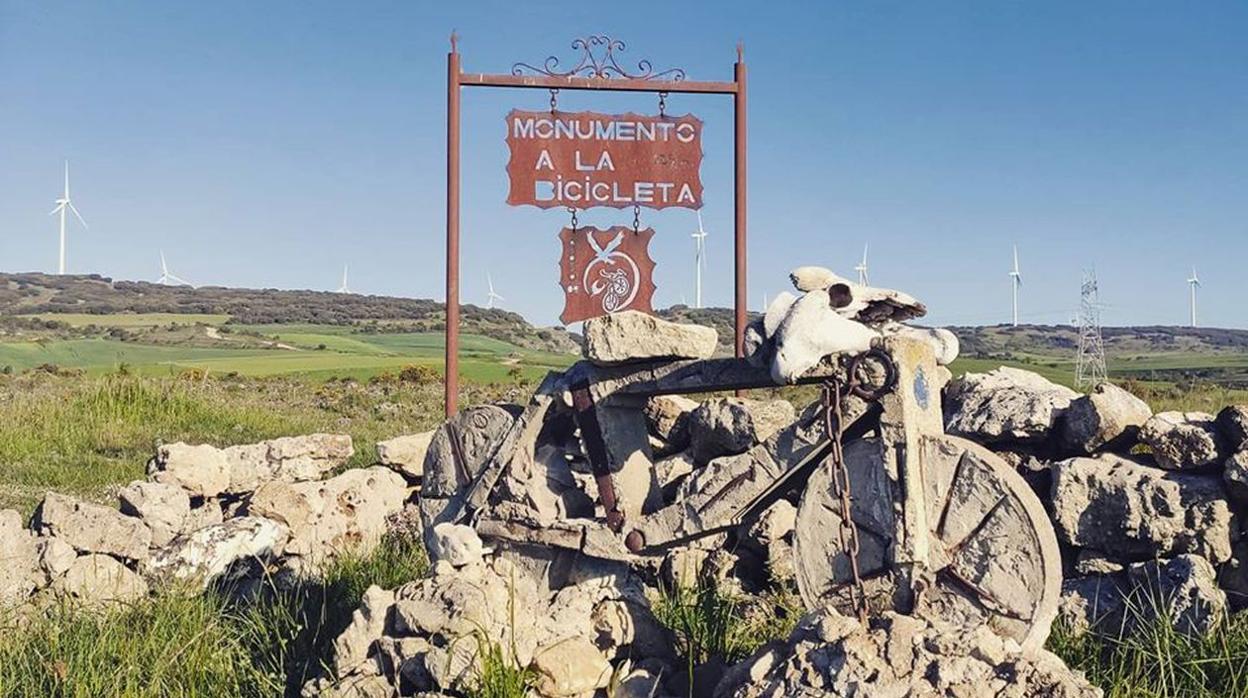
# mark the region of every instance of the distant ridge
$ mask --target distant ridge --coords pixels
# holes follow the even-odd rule
[[[215,314],[230,316],[231,322],[249,325],[303,323],[338,325],[355,325],[373,322],[401,322],[412,331],[442,331],[445,323],[445,304],[432,300],[305,290],[251,289],[210,286],[171,286],[141,281],[116,280],[96,274],[63,276],[40,273],[0,273],[0,315],[67,313],[98,315],[133,313]],[[466,304],[461,308],[462,331],[495,338],[527,348],[560,352],[577,351],[576,339],[560,328],[536,328],[518,313]]]
[[[445,314],[444,305],[435,300],[339,293],[325,291],[169,286],[147,282],[114,280],[97,274],[63,276],[40,273],[0,273],[0,315],[63,313],[95,314],[136,313],[227,314],[233,323],[249,325],[303,323],[342,325],[399,322],[413,331],[443,331]],[[1248,330],[1177,326],[1103,327],[1107,351],[1111,357],[1155,353],[1221,354],[1248,353]],[[991,359],[1022,355],[1073,357],[1078,342],[1075,328],[1068,325],[1022,325],[1015,327],[1005,325],[949,327],[960,337],[963,357]],[[516,312],[467,304],[462,309],[463,332],[497,338],[526,348],[562,352],[579,351],[577,337],[562,328],[537,328]],[[711,326],[719,332],[721,353],[731,353],[735,313],[729,308],[694,308],[677,305],[656,311],[662,318]]]

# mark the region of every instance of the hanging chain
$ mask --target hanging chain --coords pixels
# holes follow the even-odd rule
[[[560,90],[556,88],[550,88],[550,110],[553,115],[557,110],[557,96]]]
[[[639,205],[635,204],[633,208],[634,208],[634,214],[632,226],[633,232],[635,233],[639,232],[640,224],[640,211],[641,209]]]
[[[578,224],[577,211],[575,207],[568,207],[568,211],[570,214],[570,226],[573,233],[577,232]]]
[[[661,118],[666,117],[665,109],[666,107],[666,98],[668,93],[662,91],[658,93],[659,95],[659,115]]]
[[[840,523],[837,531],[841,550],[848,556],[852,575],[852,584],[849,591],[851,601],[860,622],[865,626],[867,621],[866,595],[858,564],[858,558],[860,547],[857,529],[852,520],[852,495],[848,470],[844,460],[842,437],[843,418],[842,409],[842,384],[837,378],[831,378],[822,385],[822,403],[826,433],[831,442],[831,450],[828,457],[832,478],[832,494],[839,499],[839,513]],[[854,382],[852,372],[849,381]]]

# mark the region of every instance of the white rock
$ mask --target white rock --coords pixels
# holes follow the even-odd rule
[[[223,450],[229,468],[229,484],[226,491],[237,494],[253,491],[264,483],[272,481],[295,482],[318,480],[327,473],[345,464],[355,452],[350,435],[318,433],[314,434],[279,438],[255,444],[229,447]]]
[[[1000,637],[983,625],[973,632],[891,612],[875,615],[869,629],[827,607],[804,618],[785,642],[767,644],[753,657],[731,669],[715,689],[713,695],[737,698],[777,698],[781,696],[823,697],[827,698],[929,696],[1020,698],[1050,696],[1068,698],[1100,698],[1102,692],[1088,683],[1081,673],[1069,670],[1055,655],[1043,650],[1025,653],[1018,644]]]
[[[166,545],[183,532],[185,523],[191,511],[190,499],[185,490],[178,486],[156,482],[136,481],[122,489],[118,494],[122,513],[139,518],[151,529],[151,546],[158,547]]]
[[[649,398],[644,409],[650,431],[664,442],[669,452],[682,450],[688,446],[689,440],[688,422],[691,412],[698,407],[698,402],[679,395],[662,395]]]
[[[38,565],[39,559],[36,541],[29,531],[23,528],[21,515],[13,510],[0,510],[0,609],[24,600],[32,593],[42,580]]]
[[[466,565],[480,562],[485,552],[481,539],[473,528],[465,525],[442,522],[433,527],[433,549],[429,551],[433,560],[445,561],[456,567],[462,567]]]
[[[952,381],[947,388],[944,402],[946,431],[984,443],[1016,442],[1031,443],[1042,441],[1048,437],[1060,417],[1078,395],[1075,391],[1054,383],[1035,373],[1010,367],[1001,367],[987,373],[968,373]]]
[[[56,580],[51,587],[54,592],[89,605],[102,605],[135,601],[147,595],[148,588],[146,582],[137,574],[109,555],[89,554],[77,558],[63,576]]]
[[[1140,432],[1140,439],[1150,447],[1155,461],[1160,467],[1173,470],[1202,468],[1219,464],[1224,457],[1225,447],[1213,415],[1199,412],[1171,412],[1157,413],[1145,422]]]
[[[691,443],[690,452],[696,463],[705,463],[719,456],[742,453],[754,445],[765,441],[778,431],[796,419],[796,412],[791,403],[783,400],[760,401],[741,398],[713,398],[704,402],[690,413],[688,424]]]
[[[214,497],[226,490],[230,483],[230,464],[223,451],[210,445],[194,445],[179,442],[160,446],[155,457],[149,467],[149,473],[155,481],[180,486],[193,496]]]
[[[1216,417],[1216,423],[1229,450],[1235,451],[1248,449],[1248,405],[1233,405],[1223,408]]]
[[[435,563],[432,575],[397,589],[393,617],[395,635],[452,638],[467,638],[460,645],[476,651],[472,638],[478,631],[505,648],[513,649],[519,666],[528,666],[538,642],[534,629],[537,619],[545,618],[547,609],[539,608],[541,598],[533,578],[521,573],[508,561],[496,559],[487,564],[472,565],[457,569],[444,562]],[[588,629],[590,624],[587,617],[582,627]],[[529,619],[518,626],[515,619]]]
[[[395,601],[395,592],[384,590],[372,584],[363,595],[360,608],[353,612],[351,624],[334,640],[334,665],[338,676],[346,676],[365,663],[369,657],[369,652],[375,641],[384,635],[387,616]]]
[[[349,470],[333,478],[320,482],[303,482],[295,483],[271,482],[258,489],[253,496],[249,508],[250,513],[272,519],[288,525],[291,535],[285,549],[286,554],[298,556],[306,563],[317,565],[347,550],[371,550],[386,532],[388,518],[402,511],[408,492],[408,485],[402,476],[383,466],[375,466],[370,468]]]
[[[255,558],[263,559],[274,555],[283,548],[289,534],[286,528],[277,522],[257,516],[244,516],[198,530],[153,553],[145,566],[145,572],[150,578],[161,579],[194,580],[205,587],[240,561]]]
[[[894,322],[886,323],[880,330],[886,336],[901,336],[917,340],[925,343],[931,347],[935,360],[939,366],[948,366],[958,357],[960,350],[960,343],[956,335],[950,330],[943,328],[914,327]]]
[[[139,519],[126,516],[115,509],[50,492],[37,509],[34,519],[34,528],[42,535],[58,537],[82,553],[103,553],[130,560],[144,560],[147,556],[152,534],[149,528]]]
[[[1064,445],[1075,451],[1090,454],[1107,447],[1115,448],[1128,445],[1139,429],[1152,415],[1152,410],[1143,400],[1108,382],[1095,386],[1091,392],[1072,401],[1065,413],[1062,433]]]
[[[641,360],[664,359],[705,359],[713,355],[718,343],[718,334],[713,328],[690,324],[675,323],[636,311],[627,310],[594,318],[584,322],[584,356],[596,364],[609,365]]]
[[[77,557],[77,552],[68,544],[58,538],[52,537],[38,538],[37,545],[40,568],[49,581],[53,581],[67,572],[73,564]]]
[[[424,463],[429,446],[437,430],[431,430],[425,432],[401,436],[377,443],[376,448],[379,460],[383,464],[396,470],[411,479],[420,479],[424,472]]]
[[[1248,504],[1248,450],[1241,450],[1228,458],[1223,465],[1223,477],[1228,493],[1240,505]]]
[[[566,639],[538,650],[530,667],[536,675],[536,689],[540,695],[555,698],[580,696],[608,686],[612,673],[612,668],[593,643],[581,636]]]
[[[219,502],[215,500],[204,500],[197,506],[193,506],[183,523],[183,532],[187,533],[196,531],[202,528],[222,523],[225,519],[223,510]]]
[[[1219,476],[1162,471],[1109,453],[1097,458],[1074,458],[1058,463],[1053,467],[1052,514],[1058,536],[1072,545],[1094,549],[1124,560],[1144,560],[1190,553],[1200,554],[1218,564],[1231,557],[1232,512]]]

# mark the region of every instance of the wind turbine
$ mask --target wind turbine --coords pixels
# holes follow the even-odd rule
[[[1008,273],[1011,278],[1012,294],[1012,306],[1013,310],[1012,321],[1013,326],[1018,327],[1018,290],[1022,283],[1021,273],[1019,267],[1017,245],[1014,245],[1013,252],[1013,269]]]
[[[56,199],[56,206],[49,215],[59,215],[59,258],[58,273],[62,275],[66,274],[66,210],[72,211],[84,228],[88,228],[87,224],[71,201],[70,195],[68,162],[66,159],[64,174],[64,192],[61,198]]]
[[[861,262],[853,268],[858,272],[858,282],[860,286],[868,286],[868,270],[867,255],[869,243],[864,243],[864,249]]]
[[[1193,267],[1191,277],[1187,279],[1190,289],[1190,324],[1194,329],[1197,325],[1197,315],[1196,311],[1197,293],[1197,288],[1201,286],[1195,267]]]
[[[193,286],[193,284],[170,273],[168,269],[164,252],[160,251],[161,273],[157,283],[163,285],[176,285]]]
[[[492,282],[492,277],[487,273],[488,294],[487,299],[487,308],[493,308],[496,300],[501,301],[506,299],[495,292],[494,286]]]
[[[348,286],[348,266],[344,263],[344,267],[341,285],[336,289],[336,293],[350,294],[351,292]]]
[[[698,227],[697,231],[691,234],[695,242],[695,308],[702,308],[702,273],[706,264],[705,255],[705,239],[707,235],[703,228],[703,224],[700,209],[697,213]]]

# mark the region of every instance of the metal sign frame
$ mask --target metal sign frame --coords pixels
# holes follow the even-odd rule
[[[746,256],[746,66],[743,59],[743,45],[738,42],[732,82],[690,81],[680,67],[655,72],[651,62],[644,59],[638,62],[636,72],[620,66],[616,52],[625,50],[625,43],[602,34],[573,40],[572,49],[580,52],[576,65],[568,70],[560,70],[558,57],[549,56],[540,67],[521,62],[513,65],[511,74],[462,73],[457,34],[452,32],[448,54],[446,240],[445,403],[445,412],[448,417],[457,411],[458,396],[459,302],[460,126],[460,100],[462,87],[475,87],[601,91],[732,95],[734,103],[734,260],[735,355],[739,358],[744,356],[744,335],[747,319]]]

